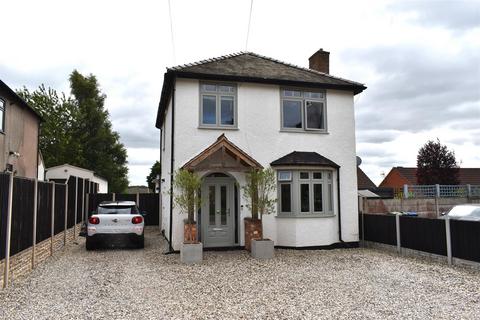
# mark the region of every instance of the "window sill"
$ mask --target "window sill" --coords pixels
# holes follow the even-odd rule
[[[203,126],[199,126],[196,128],[204,130],[202,129],[219,130],[231,130],[236,131],[234,130],[239,130],[239,128],[237,127],[217,127]]]
[[[328,131],[316,130],[310,130],[298,129],[300,130],[292,129],[280,129],[279,132],[288,133],[299,133],[316,134],[329,134],[329,132]]]
[[[328,218],[335,217],[335,214],[280,214],[274,217],[278,218]]]

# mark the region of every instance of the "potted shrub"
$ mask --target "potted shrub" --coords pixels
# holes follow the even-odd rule
[[[275,209],[276,198],[271,197],[274,192],[276,186],[275,173],[271,168],[266,169],[255,169],[247,173],[247,184],[242,188],[245,200],[247,201],[247,208],[249,208],[252,216],[244,219],[245,227],[245,248],[252,252],[252,256],[256,258],[269,258],[273,257],[274,244],[271,240],[263,238],[263,225],[262,223],[263,215],[272,213]]]
[[[195,209],[201,207],[201,200],[199,192],[201,185],[201,178],[196,173],[183,169],[179,169],[174,176],[174,185],[175,189],[174,196],[174,205],[179,207],[182,213],[187,213],[187,219],[184,220],[184,240],[180,251],[181,261],[185,263],[195,263],[200,262],[203,258],[203,245],[198,241],[197,234],[197,225],[195,219]]]

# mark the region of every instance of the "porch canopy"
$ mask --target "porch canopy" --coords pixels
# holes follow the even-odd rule
[[[262,165],[234,144],[222,133],[213,144],[206,148],[206,149],[183,165],[182,168],[191,171],[209,171],[214,170],[227,171],[244,172],[253,169],[259,169],[263,168]]]

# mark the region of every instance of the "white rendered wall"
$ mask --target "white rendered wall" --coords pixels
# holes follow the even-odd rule
[[[175,169],[179,168],[185,163],[213,143],[223,133],[231,141],[266,167],[273,161],[293,151],[315,151],[340,165],[340,187],[342,234],[343,241],[358,241],[357,197],[355,135],[353,100],[353,93],[335,90],[327,90],[327,110],[328,134],[280,132],[280,87],[275,85],[267,85],[248,83],[237,83],[238,130],[199,129],[199,80],[177,79],[175,103]],[[288,246],[319,246],[332,244],[339,241],[338,230],[338,208],[335,200],[335,216],[322,218],[281,218],[273,216],[265,216],[264,225],[265,236],[273,239],[277,245]],[[173,215],[173,248],[178,250],[183,239],[183,221],[185,217],[175,209]],[[162,160],[162,177],[169,189],[170,157],[170,145],[168,140]],[[243,245],[243,218],[250,215],[241,196],[240,203],[244,206],[241,212],[240,235]],[[169,198],[164,196],[163,207],[164,217],[168,216]],[[234,173],[241,187],[246,179],[242,173]],[[170,116],[167,112],[167,137],[170,124]],[[168,218],[163,220],[168,230]],[[334,187],[336,193],[336,183]]]

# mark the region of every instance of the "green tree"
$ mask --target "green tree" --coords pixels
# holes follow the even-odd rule
[[[155,193],[155,184],[154,180],[158,177],[156,176],[161,174],[161,165],[159,161],[156,161],[153,165],[150,170],[150,174],[146,177],[146,179],[148,186],[149,189],[154,191]]]
[[[79,114],[76,101],[68,97],[63,93],[59,94],[52,88],[46,88],[42,83],[37,90],[31,92],[26,87],[16,92],[41,115],[44,121],[40,124],[41,132],[39,139],[39,147],[42,153],[46,167],[67,163],[75,165],[82,165],[86,162],[83,156],[83,148],[76,136],[77,128],[79,121]]]
[[[276,197],[272,197],[276,188],[275,172],[270,168],[266,169],[254,169],[247,173],[246,178],[246,185],[242,187],[244,197],[247,202],[247,208],[251,210],[252,215],[252,219],[256,220],[260,217],[262,220],[263,215],[273,213],[275,210]]]
[[[94,171],[108,180],[110,192],[122,192],[126,190],[128,183],[127,153],[125,147],[120,143],[120,139],[118,133],[113,131],[108,112],[104,106],[106,95],[101,92],[96,77],[91,74],[85,77],[75,69],[70,76],[70,82],[71,92],[77,104],[79,113],[79,122],[76,128],[76,134],[83,148],[84,167]]]
[[[419,151],[417,157],[417,180],[419,184],[424,185],[440,184],[453,185],[459,184],[459,180],[458,177],[459,171],[454,152],[448,150],[447,146],[441,144],[438,138],[437,141],[428,141]]]

